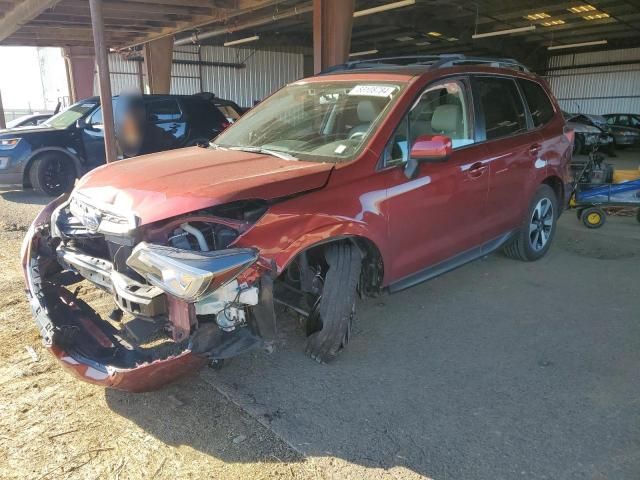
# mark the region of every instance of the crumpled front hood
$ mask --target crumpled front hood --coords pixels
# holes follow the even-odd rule
[[[143,225],[209,207],[243,199],[272,199],[320,188],[325,185],[333,168],[333,164],[285,160],[266,155],[221,149],[217,150],[194,147],[158,153],[120,161],[100,167],[90,172],[79,181],[75,190],[97,204],[107,205],[116,212],[133,212],[139,219],[139,224]]]

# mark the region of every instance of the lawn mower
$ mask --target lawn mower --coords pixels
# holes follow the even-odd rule
[[[636,218],[640,223],[640,167],[636,170],[617,170],[604,161],[604,156],[598,152],[599,143],[596,143],[591,150],[587,162],[572,162],[571,167],[574,178],[569,206],[575,209],[579,220],[588,228],[599,228],[603,226],[609,209],[638,208]]]

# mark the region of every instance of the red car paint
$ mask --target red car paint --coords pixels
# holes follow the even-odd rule
[[[332,164],[282,160],[258,154],[235,151],[193,148],[150,155],[113,164],[92,171],[79,182],[75,191],[98,202],[133,211],[143,226],[205,208],[241,199],[286,200],[275,202],[259,220],[239,236],[232,246],[259,248],[262,264],[245,272],[241,278],[254,283],[263,273],[265,263],[273,262],[279,275],[298,254],[310,247],[336,238],[351,237],[365,239],[379,252],[384,266],[383,286],[389,286],[422,270],[518,228],[536,188],[544,181],[554,185],[563,197],[562,185],[568,183],[568,163],[571,150],[570,140],[563,134],[564,122],[557,104],[550,94],[555,111],[553,119],[542,127],[510,137],[475,143],[452,152],[447,161],[420,165],[416,176],[408,179],[401,167],[380,168],[381,155],[396,127],[422,90],[433,81],[470,75],[503,75],[537,81],[550,91],[543,81],[529,74],[480,66],[467,66],[433,70],[336,74],[301,80],[307,83],[334,81],[390,81],[406,83],[406,87],[357,158],[345,164]],[[70,362],[62,349],[54,344],[52,352],[79,376],[91,382],[138,391],[154,388],[204,363],[204,359],[185,351],[182,355],[124,370],[111,369],[112,374],[100,379],[93,378],[77,358]],[[28,251],[25,255],[25,271],[28,275]],[[36,245],[37,237],[26,242]],[[44,223],[48,214],[38,220]]]
[[[121,209],[132,209],[139,219],[139,225],[144,225],[185,213],[241,199],[253,198],[270,199],[302,192],[324,186],[334,166],[328,164],[281,160],[265,155],[227,150],[208,150],[197,147],[183,149],[148,155],[103,166],[90,172],[78,183],[76,190],[95,201]]]

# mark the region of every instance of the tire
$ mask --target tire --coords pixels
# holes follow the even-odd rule
[[[319,328],[308,336],[306,349],[306,353],[312,358],[321,363],[325,363],[334,359],[337,355],[347,344],[350,338],[353,319],[355,315],[358,282],[360,277],[362,258],[360,252],[355,246],[348,243],[337,243],[328,246],[325,251],[325,258],[329,267],[325,277],[322,294],[312,314],[319,319]]]
[[[606,220],[606,214],[601,208],[595,207],[590,207],[585,209],[584,209],[581,216],[581,220],[586,227],[592,229],[596,229],[601,227],[605,224]]]
[[[536,261],[543,257],[549,249],[555,235],[558,212],[558,202],[554,190],[546,184],[542,184],[538,188],[531,202],[526,215],[519,230],[504,248],[504,252],[507,257],[523,261]]]
[[[29,179],[32,186],[35,190],[50,196],[58,196],[69,191],[73,188],[76,177],[76,171],[72,160],[64,155],[56,153],[47,153],[35,159],[32,164],[29,171]]]

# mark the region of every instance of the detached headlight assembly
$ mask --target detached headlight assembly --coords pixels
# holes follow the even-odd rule
[[[0,148],[7,149],[12,149],[16,147],[19,142],[20,142],[21,138],[11,138],[9,139],[0,139]]]
[[[195,302],[206,293],[217,289],[234,279],[251,265],[257,261],[258,253],[256,249],[243,248],[204,252],[185,250],[141,242],[134,249],[131,255],[126,261],[127,265],[141,275],[151,284],[163,290],[169,294],[182,299],[189,303]]]

